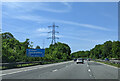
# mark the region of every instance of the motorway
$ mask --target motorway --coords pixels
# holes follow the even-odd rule
[[[70,62],[57,63],[53,64],[41,65],[34,66],[16,69],[3,70],[2,73],[2,79],[118,79],[118,68],[117,68],[110,66],[98,63],[91,61],[85,61],[85,63],[83,64],[77,64],[73,61],[68,61]]]

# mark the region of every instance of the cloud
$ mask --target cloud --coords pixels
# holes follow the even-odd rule
[[[50,31],[52,31],[48,28],[40,28],[36,29],[35,33],[34,31],[35,37],[42,37],[40,36],[48,37],[49,36],[48,33]]]
[[[40,36],[44,36],[48,37],[48,34],[46,33],[41,33],[37,35]]]
[[[89,39],[83,38],[79,38],[77,35],[76,37],[70,36],[64,36],[64,38],[68,38],[71,39],[84,41],[91,42],[101,43],[107,40],[108,39],[104,40],[106,39],[101,40]]]
[[[49,32],[51,30],[48,28],[40,28],[35,31],[42,33],[45,32]]]
[[[17,12],[31,12],[36,10],[40,10],[49,12],[62,13],[69,12],[71,8],[70,4],[68,3],[63,2],[59,3],[56,3],[60,6],[63,6],[61,8],[57,7],[59,8],[54,7],[53,3],[47,3],[41,2],[37,3],[27,2],[22,3],[24,2],[13,2],[9,3],[3,3],[3,5],[1,5],[9,9],[14,9],[15,10],[16,8]]]
[[[65,37],[62,35],[56,35],[56,37]]]
[[[89,24],[85,24],[71,21],[60,20],[47,18],[39,16],[32,16],[28,15],[26,16],[14,16],[14,18],[24,20],[34,21],[38,23],[45,22],[52,22],[57,21],[55,22],[62,23],[72,25],[82,27],[93,29],[95,29],[105,31],[113,31],[105,27],[93,25]],[[52,21],[49,21],[50,20]]]
[[[100,30],[105,31],[111,31],[111,30],[105,27],[93,25],[92,24],[82,23],[70,21],[61,20],[49,18],[46,18],[41,16],[27,15],[29,14],[25,15],[20,15],[22,14],[15,16],[14,15],[10,15],[10,17],[13,16],[13,18],[24,20],[35,21],[33,22],[41,23],[50,22],[54,22],[55,20],[55,22],[67,24],[76,26],[83,27],[87,28]],[[71,8],[70,4],[65,2],[62,2],[58,4],[62,4],[68,8],[69,9],[65,9],[59,10],[61,9],[56,9],[49,7],[52,5],[49,3],[39,3],[35,4],[31,3],[20,3],[22,4],[18,3],[7,3],[3,5],[7,5],[9,7],[14,8],[18,8],[17,11],[18,9],[21,10],[23,10],[27,12],[27,11],[31,11],[32,9],[32,11],[36,9],[38,10],[42,10],[52,12],[60,12],[58,13],[69,11],[70,8],[71,10]],[[5,12],[5,10],[3,14],[7,14]],[[32,6],[32,7],[29,6],[33,5]],[[21,8],[23,9],[21,9],[19,8]],[[52,21],[49,21],[50,20]]]
[[[100,30],[107,31],[112,31],[110,29],[103,27],[94,25],[88,24],[84,24],[76,22],[70,21],[58,20],[55,21],[67,24],[74,25],[82,27],[86,27],[87,28]]]
[[[72,8],[70,4],[66,2],[62,2],[62,4],[66,5],[67,7]]]
[[[115,14],[114,16],[109,13],[102,12],[101,15],[107,18],[112,19],[113,20],[118,18],[115,18],[119,16],[117,16],[118,14],[117,12],[115,17]],[[116,10],[117,10],[117,9],[116,8]]]
[[[50,6],[44,7],[43,6],[40,10],[51,12],[60,13],[65,13],[70,11],[72,7],[71,6],[69,3],[65,2],[60,2],[62,3],[55,3],[60,5],[59,6],[64,7],[61,9],[58,8],[60,7],[56,8],[55,8],[53,4],[47,4]],[[57,7],[57,6],[56,5],[56,7]]]
[[[16,16],[12,16],[12,18],[18,19],[26,21],[26,20],[29,21],[38,22],[39,23],[47,21],[47,19],[41,16],[37,16],[27,15],[18,15]]]

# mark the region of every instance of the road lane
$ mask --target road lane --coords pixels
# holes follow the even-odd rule
[[[47,67],[33,70],[29,71],[22,72],[9,75],[7,75],[3,76],[3,79],[90,79],[89,73],[88,73],[86,61],[85,64],[77,64],[73,62],[69,63],[60,65]]]
[[[45,68],[46,67],[59,65],[63,64],[67,64],[71,62],[74,62],[72,61],[67,61],[65,62],[55,63],[51,64],[41,65],[32,66],[20,68],[9,69],[7,70],[2,70],[2,74],[4,75],[8,75],[10,72],[10,74],[22,72],[26,70],[27,71],[33,70],[36,69]],[[1,76],[1,75],[0,74],[0,76]]]
[[[69,62],[67,63],[66,63],[61,64],[63,63],[59,64],[61,63],[57,64],[53,65],[55,64],[46,65],[44,65],[48,67],[39,68],[37,67],[39,69],[28,70],[30,71],[24,71],[16,73],[5,75],[1,78],[6,79],[36,79],[40,76],[38,75],[41,75],[45,73],[51,72],[55,69],[59,69],[65,67],[65,66],[70,64],[74,62]],[[23,69],[26,70],[28,69]],[[10,72],[11,72],[11,71],[10,70]],[[5,71],[5,73],[6,73],[6,72]]]
[[[95,79],[118,79],[118,68],[115,68],[102,64],[91,61],[90,62],[88,61],[89,68],[91,69],[93,76],[94,74]]]
[[[90,77],[87,66],[86,61],[85,64],[78,64],[74,63],[70,65],[60,69],[58,71],[50,73],[50,76],[49,74],[45,76],[41,76],[42,79],[90,79]]]
[[[74,62],[69,62],[64,64],[60,64],[47,67],[35,69],[33,70],[21,72],[13,74],[8,75],[4,75],[3,78],[4,79],[118,79],[118,69],[104,65],[99,63],[89,61],[87,62],[86,60],[84,64],[77,64]]]

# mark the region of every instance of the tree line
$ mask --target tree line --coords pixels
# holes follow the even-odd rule
[[[103,44],[99,44],[95,46],[95,47],[88,51],[81,51],[75,52],[71,54],[72,56],[72,58],[81,58],[79,57],[83,58],[87,58],[98,59],[103,59],[107,58],[111,59],[115,58],[113,59],[119,59],[120,55],[120,41],[107,41]]]
[[[61,43],[60,42],[56,43],[53,46],[52,44],[48,47],[50,48],[45,48],[45,56],[43,57],[28,57],[26,54],[26,49],[34,49],[32,43],[34,43],[29,41],[31,40],[27,39],[24,42],[20,42],[16,39],[14,37],[10,32],[5,32],[7,33],[2,33],[2,62],[4,63],[19,62],[25,62],[40,61],[59,61],[59,60],[63,61],[68,60],[70,59],[70,55],[71,51],[69,46],[67,44]],[[40,46],[36,46],[36,49],[40,49]]]
[[[71,54],[71,50],[70,48],[67,44],[58,42],[59,43],[52,44],[47,48],[45,48],[45,56],[43,57],[28,57],[26,54],[26,49],[34,49],[32,43],[34,43],[29,41],[31,40],[27,39],[23,42],[21,42],[15,38],[14,37],[10,32],[5,32],[7,33],[2,33],[2,61],[3,63],[16,62],[24,62],[41,61],[65,61],[70,60],[76,58],[86,58],[99,59],[110,58],[114,58],[119,59],[120,55],[120,41],[107,41],[103,44],[99,44],[95,46],[95,47],[90,50],[86,51],[79,51],[72,53]],[[40,46],[36,46],[36,49],[40,49]]]

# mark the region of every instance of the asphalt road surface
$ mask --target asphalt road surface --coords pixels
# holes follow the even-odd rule
[[[1,76],[2,76],[3,79],[118,79],[118,68],[113,67],[106,65],[90,61],[85,61],[85,63],[83,64],[76,64],[75,62],[71,61],[63,63],[56,64],[42,65],[41,65],[29,67],[20,69],[8,70],[3,71]]]

